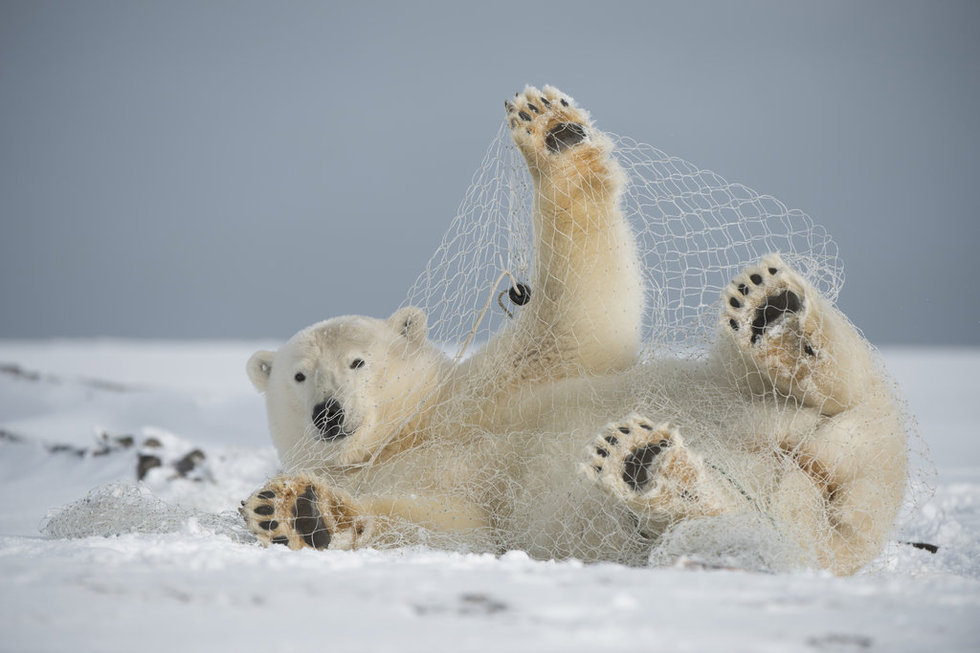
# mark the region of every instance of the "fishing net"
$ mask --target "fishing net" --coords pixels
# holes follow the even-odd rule
[[[261,540],[300,548],[386,547],[421,542],[463,550],[502,551],[520,548],[541,559],[570,557],[638,564],[700,559],[705,564],[774,569],[816,565],[847,574],[879,553],[899,511],[907,479],[907,438],[911,425],[870,345],[834,306],[844,278],[833,240],[803,213],[653,147],[600,132],[570,98],[550,88],[529,89],[506,104],[508,112],[438,250],[410,290],[404,306],[386,321],[351,318],[329,320],[300,333],[277,354],[265,353],[252,372],[267,394],[271,428],[287,473],[250,498],[244,514]]]
[[[569,97],[550,87],[527,90],[507,103],[507,119],[492,143],[442,242],[399,310],[387,319],[336,317],[302,331],[277,352],[258,352],[249,363],[249,375],[267,397],[270,427],[285,472],[249,497],[240,513],[261,542],[319,549],[423,545],[465,551],[523,550],[540,559],[572,557],[635,564],[693,564],[773,570],[811,566],[852,573],[880,553],[895,522],[907,485],[907,442],[913,426],[872,348],[834,305],[844,279],[835,245],[826,232],[798,210],[645,144],[601,132]]]
[[[50,537],[70,539],[94,536],[103,537],[130,534],[183,532],[197,534],[203,533],[224,535],[241,542],[250,540],[237,512],[213,513],[165,501],[153,495],[146,486],[123,483],[113,483],[94,488],[84,497],[52,512],[46,516],[40,528],[43,534]]]

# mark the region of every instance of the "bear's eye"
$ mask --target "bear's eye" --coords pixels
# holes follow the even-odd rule
[[[294,377],[295,381],[300,382],[301,382],[305,381],[306,377],[302,372],[297,372]]]
[[[357,369],[362,367],[366,364],[364,360],[359,358],[355,358],[350,364],[350,369]]]

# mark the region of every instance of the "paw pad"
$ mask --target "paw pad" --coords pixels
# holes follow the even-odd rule
[[[307,545],[315,549],[325,549],[329,546],[331,539],[331,534],[325,523],[319,509],[317,493],[311,484],[306,488],[302,495],[298,496],[292,510],[294,521],[293,526],[296,532]]]
[[[545,138],[546,147],[552,152],[559,153],[585,140],[586,136],[585,128],[581,124],[564,122],[551,128]]]
[[[647,444],[633,449],[623,461],[622,479],[634,492],[642,492],[651,481],[653,464],[657,456],[669,447],[670,441],[663,439],[656,444]]]
[[[297,488],[293,491],[278,491],[271,489],[264,489],[254,494],[242,503],[240,511],[250,529],[259,540],[267,544],[282,544],[298,550],[304,545],[316,549],[327,549],[331,541],[331,534],[320,511],[317,493],[313,485],[305,485]]]

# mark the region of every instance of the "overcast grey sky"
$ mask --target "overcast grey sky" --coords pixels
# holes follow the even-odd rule
[[[4,2],[0,14],[0,338],[85,336],[283,338],[317,320],[341,313],[390,314],[440,241],[502,117],[502,99],[527,84],[555,83],[590,108],[603,128],[644,141],[803,210],[834,235],[848,277],[839,304],[874,343],[980,344],[980,218],[976,198],[980,169],[980,2],[534,2],[430,3],[310,2]]]

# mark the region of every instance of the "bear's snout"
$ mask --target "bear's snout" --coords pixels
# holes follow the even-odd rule
[[[312,420],[317,429],[316,439],[327,441],[332,441],[349,435],[344,428],[344,412],[340,403],[332,398],[313,406]]]

